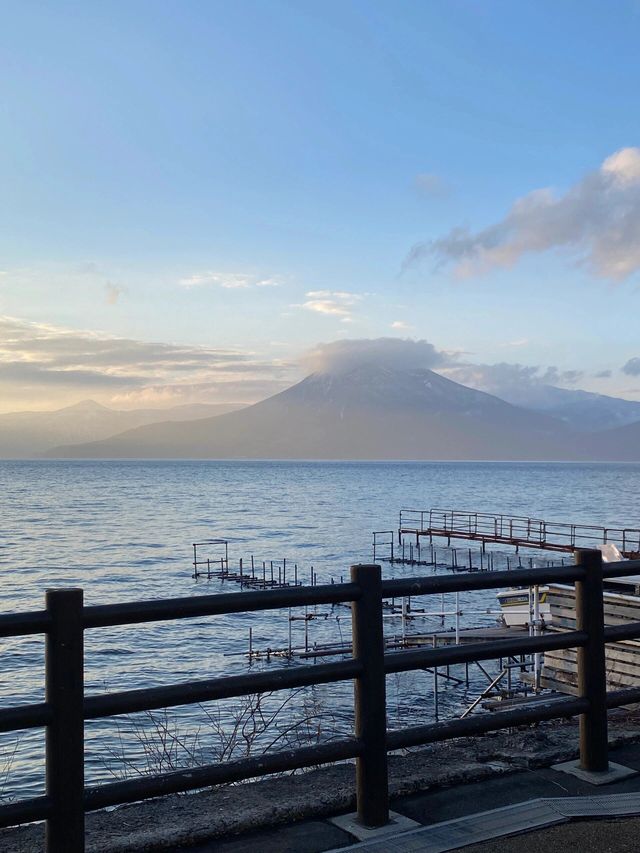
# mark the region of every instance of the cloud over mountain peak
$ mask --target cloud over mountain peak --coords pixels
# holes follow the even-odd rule
[[[345,339],[332,342],[319,344],[307,353],[301,361],[302,366],[316,373],[338,373],[348,371],[363,364],[372,364],[398,370],[421,368],[432,368],[445,365],[451,359],[447,353],[437,350],[434,345],[423,339],[405,339],[390,337],[382,337],[375,339]]]

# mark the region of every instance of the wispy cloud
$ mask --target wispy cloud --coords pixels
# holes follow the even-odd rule
[[[353,308],[364,299],[362,295],[344,291],[319,290],[306,292],[306,301],[300,306],[295,306],[317,313],[336,317],[345,324],[353,321]]]
[[[413,327],[409,324],[402,320],[397,320],[390,323],[390,328],[395,330],[402,331],[410,331]]]
[[[193,382],[147,384],[138,388],[124,389],[112,394],[109,399],[110,403],[127,407],[150,406],[169,406],[197,402],[236,402],[249,403],[263,399],[285,389],[293,383],[288,379],[269,377],[238,377],[240,378]]]
[[[536,190],[515,201],[503,219],[475,232],[464,226],[456,227],[443,237],[418,244],[412,248],[405,261],[407,266],[429,257],[441,265],[451,265],[457,276],[464,277],[513,266],[524,256],[556,249],[569,251],[597,277],[613,281],[621,281],[640,271],[640,148],[632,147],[619,150],[604,161],[599,169],[587,174],[563,194],[548,188]]]
[[[179,283],[186,288],[191,288],[211,286],[226,289],[244,289],[252,287],[276,287],[282,285],[282,279],[278,276],[261,276],[248,273],[204,271],[196,273],[181,279]]]
[[[492,364],[452,363],[439,372],[458,382],[497,395],[508,394],[524,387],[551,385],[574,387],[584,376],[583,372],[578,370],[562,370],[555,366],[524,365],[517,363],[500,362]]]
[[[101,397],[104,401],[123,400],[144,402],[153,393],[161,400],[163,394],[175,401],[213,402],[225,393],[224,401],[257,399],[246,395],[263,388],[265,394],[282,389],[290,380],[291,366],[278,359],[264,360],[249,352],[111,337],[93,332],[67,329],[47,324],[29,322],[0,315],[0,396],[4,410],[15,408],[14,401],[29,405],[33,401],[54,399],[57,395],[64,402],[88,395]]]

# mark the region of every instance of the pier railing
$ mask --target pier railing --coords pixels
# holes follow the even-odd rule
[[[602,543],[614,544],[624,556],[640,556],[640,528],[622,528],[548,521],[531,517],[512,516],[447,509],[432,508],[427,510],[405,509],[400,510],[398,534],[403,535],[444,537],[450,539],[461,539],[554,551],[571,552],[577,549],[591,549]]]
[[[388,580],[382,581],[380,565],[353,565],[349,583],[84,607],[82,589],[48,590],[45,610],[0,616],[0,637],[44,634],[46,638],[45,673],[45,702],[0,709],[0,732],[46,727],[46,795],[0,805],[0,826],[46,820],[46,853],[81,853],[84,849],[84,813],[104,807],[348,759],[356,760],[356,795],[359,820],[366,826],[381,826],[388,821],[387,751],[553,719],[580,715],[580,758],[583,769],[597,773],[608,769],[607,709],[640,701],[640,686],[606,693],[605,643],[640,638],[640,621],[612,627],[604,626],[602,589],[604,577],[621,577],[640,572],[640,560],[603,566],[600,551],[578,551],[574,566]],[[346,680],[354,680],[355,736],[307,747],[94,786],[84,784],[84,721],[263,692]],[[352,657],[332,663],[292,666],[269,672],[221,677],[108,694],[84,695],[83,632],[105,627],[321,604],[352,603]],[[493,713],[387,731],[385,681],[387,674],[566,648],[578,649],[579,695]],[[576,584],[576,630],[541,636],[384,653],[382,606],[383,598],[460,592],[555,582]]]

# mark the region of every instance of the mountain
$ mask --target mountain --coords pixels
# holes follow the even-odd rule
[[[113,410],[91,400],[87,400],[56,411],[44,412],[20,412],[0,415],[0,458],[27,458],[39,455],[53,446],[63,443],[92,441],[103,439],[131,428],[160,421],[185,421],[220,414],[237,409],[240,405],[226,404],[208,404],[182,405],[167,409],[145,409],[126,411]]]
[[[627,400],[576,389],[566,389],[548,385],[524,385],[520,387],[513,387],[500,393],[499,396],[512,404],[547,414],[563,422],[573,429],[583,432],[595,432],[600,430],[611,429],[640,421],[640,402]]]
[[[606,430],[588,438],[592,440],[589,457],[604,461],[640,461],[640,421],[614,429]]]
[[[570,458],[575,444],[574,434],[559,422],[547,415],[526,411],[483,392],[473,390],[427,370],[397,370],[371,365],[362,365],[344,373],[312,375],[287,390],[240,411],[183,424],[163,423],[140,427],[102,441],[55,448],[46,455],[67,458],[260,458],[275,459],[298,458],[321,459],[549,459]]]

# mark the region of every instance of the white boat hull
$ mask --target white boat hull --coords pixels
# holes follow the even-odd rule
[[[497,598],[501,608],[503,621],[507,627],[527,627],[533,619],[533,596],[528,589],[512,589],[497,593]],[[542,586],[539,591],[539,619],[548,625],[551,615],[550,607],[547,598],[548,589]]]

